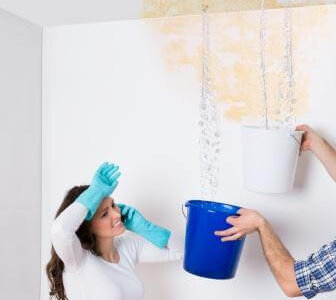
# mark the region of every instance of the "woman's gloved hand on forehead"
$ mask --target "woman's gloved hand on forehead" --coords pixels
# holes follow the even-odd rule
[[[113,193],[116,188],[118,184],[118,179],[122,173],[118,172],[119,168],[117,165],[106,162],[104,162],[96,171],[93,177],[91,184],[88,189],[83,192],[76,200],[76,201],[81,203],[88,208],[88,213],[85,220],[91,220],[101,202],[104,198],[109,196]]]

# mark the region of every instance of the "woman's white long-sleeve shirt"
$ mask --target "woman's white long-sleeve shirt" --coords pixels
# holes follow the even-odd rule
[[[139,262],[147,263],[177,260],[182,259],[182,242],[176,239],[172,236],[167,247],[163,249],[159,249],[140,236],[119,236],[114,239],[114,244],[118,251],[120,256],[120,261],[117,263],[110,263],[86,250],[82,248],[80,241],[76,234],[76,231],[84,220],[88,210],[85,206],[80,203],[76,202],[72,204],[57,217],[52,226],[52,243],[57,254],[62,260],[65,266],[63,274],[63,282],[66,294],[69,300],[142,300],[145,292],[142,284],[135,272],[135,265]]]

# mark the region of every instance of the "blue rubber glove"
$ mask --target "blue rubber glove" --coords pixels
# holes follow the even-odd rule
[[[136,233],[142,236],[150,242],[159,248],[164,248],[168,243],[171,233],[168,229],[158,226],[146,220],[141,213],[134,208],[123,204],[117,204],[120,209],[121,214],[124,218],[124,225],[127,229]]]
[[[91,183],[90,187],[80,194],[76,201],[81,203],[88,208],[88,212],[85,220],[90,221],[95,213],[102,200],[112,194],[118,184],[117,180],[122,173],[118,172],[119,167],[113,164],[105,162],[99,167],[95,173]]]

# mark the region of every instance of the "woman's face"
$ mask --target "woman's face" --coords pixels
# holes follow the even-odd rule
[[[114,203],[114,198],[108,197],[103,200],[91,221],[91,231],[96,237],[100,237],[104,238],[109,237],[114,237],[122,234],[126,230],[121,220],[121,216],[119,207]]]

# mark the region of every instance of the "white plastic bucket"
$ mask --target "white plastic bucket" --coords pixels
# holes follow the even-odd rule
[[[267,129],[262,127],[248,126],[243,126],[242,132],[243,142],[243,167],[244,185],[249,190],[265,193],[285,193],[292,190],[294,181],[297,163],[303,132],[291,130],[287,128],[275,128]]]

